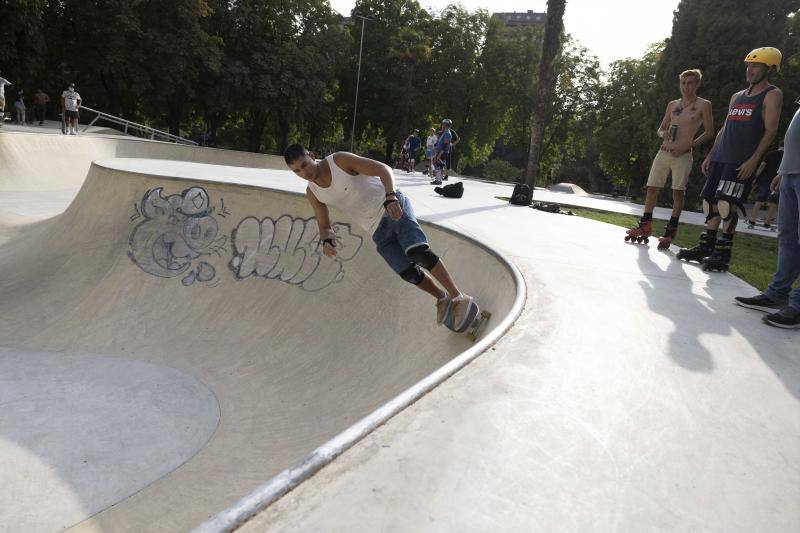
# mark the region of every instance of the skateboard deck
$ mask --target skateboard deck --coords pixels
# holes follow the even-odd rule
[[[487,310],[482,311],[474,299],[470,298],[468,311],[465,319],[462,324],[458,325],[454,323],[454,317],[452,311],[452,307],[448,308],[443,324],[450,330],[455,333],[462,333],[466,331],[468,339],[474,342],[482,325],[491,317],[491,313]]]

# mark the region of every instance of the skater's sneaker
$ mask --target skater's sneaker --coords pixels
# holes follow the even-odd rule
[[[667,226],[663,236],[659,238],[658,249],[660,250],[669,249],[671,243],[677,234],[677,226]]]
[[[771,230],[771,225],[768,223],[764,223],[764,228],[768,230]]]
[[[764,294],[761,294],[754,297],[735,297],[735,303],[746,308],[767,312],[774,312],[782,309],[785,305],[785,303],[776,301],[768,297]]]
[[[430,185],[438,185],[436,186],[442,185],[442,181],[440,180],[435,180],[430,182]]]
[[[457,330],[464,326],[469,310],[471,302],[474,301],[472,297],[461,293],[460,295],[452,299],[450,305],[450,312],[453,317],[453,327]]]
[[[795,329],[800,328],[800,312],[791,307],[788,306],[775,313],[764,316],[762,319],[766,324],[787,329]]]
[[[750,229],[754,229],[756,223],[755,220],[747,219],[747,228]]]
[[[447,181],[449,178],[449,177],[446,173],[443,178],[442,177],[443,181]]]
[[[446,316],[449,310],[451,305],[452,299],[447,296],[443,298],[436,301],[437,320],[437,324],[440,325],[443,323]]]
[[[647,244],[649,241],[649,237],[652,233],[652,223],[651,219],[646,221],[642,221],[637,227],[627,230],[625,238],[625,241],[644,243]]]

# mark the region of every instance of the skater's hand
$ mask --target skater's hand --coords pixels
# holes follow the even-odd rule
[[[778,174],[772,180],[770,184],[770,191],[774,193],[776,193],[779,191],[782,175]]]
[[[747,180],[754,177],[754,173],[760,161],[755,160],[751,157],[736,169],[738,170],[737,179],[740,181]]]
[[[398,220],[402,217],[403,211],[399,201],[394,201],[385,206],[386,211],[389,217],[393,220]]]
[[[336,248],[337,244],[335,239],[325,239],[322,243],[323,250],[323,254],[328,257],[335,257],[337,254]]]
[[[701,164],[701,169],[702,173],[706,176],[708,176],[711,161],[710,159],[710,155],[705,158]]]

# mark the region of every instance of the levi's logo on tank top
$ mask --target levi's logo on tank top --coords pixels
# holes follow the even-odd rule
[[[757,105],[753,103],[736,103],[729,108],[728,120],[741,121],[748,121],[750,120]]]

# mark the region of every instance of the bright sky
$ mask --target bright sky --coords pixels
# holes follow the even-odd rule
[[[671,33],[673,13],[680,0],[567,0],[565,16],[565,27],[569,33],[598,57],[604,66],[615,60],[630,57],[640,58],[648,45],[668,37]],[[468,9],[484,8],[490,12],[524,12],[528,10],[546,12],[546,0],[523,1],[519,0],[460,0],[461,4]],[[355,0],[331,0],[332,8],[347,17],[355,4]],[[456,0],[417,0],[430,11],[437,11]]]

